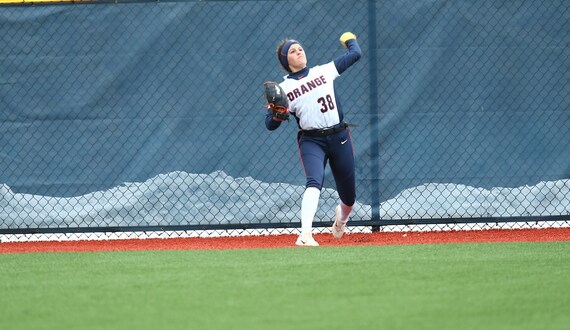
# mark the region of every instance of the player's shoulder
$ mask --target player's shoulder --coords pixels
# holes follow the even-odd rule
[[[290,86],[294,84],[295,84],[295,80],[284,77],[283,81],[280,83],[279,84],[282,88],[287,89],[289,85]]]
[[[330,62],[323,64],[315,66],[313,69],[318,75],[325,73],[334,75],[338,74],[338,72],[335,63],[334,65],[334,61],[330,61]]]
[[[331,61],[329,62],[315,66],[315,67],[312,68],[315,70],[330,70],[332,66],[333,69],[334,67],[334,61]]]

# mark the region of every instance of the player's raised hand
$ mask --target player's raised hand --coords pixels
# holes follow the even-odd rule
[[[348,48],[346,42],[353,39],[356,39],[356,35],[351,32],[346,32],[341,35],[339,40],[343,47]]]

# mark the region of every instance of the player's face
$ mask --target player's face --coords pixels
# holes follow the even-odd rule
[[[287,60],[290,68],[292,72],[296,72],[301,70],[306,67],[307,63],[306,56],[304,50],[300,44],[294,44],[288,49]]]

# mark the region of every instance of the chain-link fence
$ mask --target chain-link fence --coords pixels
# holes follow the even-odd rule
[[[364,56],[336,80],[337,87],[354,142],[357,170],[357,202],[350,223],[362,226],[413,224],[561,221],[567,225],[570,211],[570,112],[569,67],[570,5],[569,1],[338,1],[129,1],[42,5],[3,5],[0,9],[0,234],[66,232],[278,228],[299,227],[300,201],[306,183],[296,144],[297,125],[293,121],[272,132],[265,130],[262,82],[283,80],[274,51],[279,41],[289,36],[301,41],[307,53],[310,66],[327,63],[345,52],[337,39],[345,30],[357,34]],[[338,196],[331,175],[328,171],[314,226],[323,227],[330,225]]]

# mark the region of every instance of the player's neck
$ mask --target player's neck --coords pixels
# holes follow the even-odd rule
[[[289,75],[290,78],[299,79],[303,78],[303,77],[307,76],[309,70],[308,67],[304,67],[304,68],[294,72],[290,74]]]

